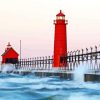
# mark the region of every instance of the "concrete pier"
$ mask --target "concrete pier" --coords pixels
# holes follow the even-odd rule
[[[74,73],[70,72],[71,73],[66,73],[60,72],[62,73],[54,72],[41,72],[37,71],[39,72],[34,72],[36,76],[45,77],[49,76],[58,77],[64,79],[73,80],[74,78]],[[84,74],[84,80],[85,82],[89,81],[94,82],[100,82],[100,74],[96,74],[92,73],[90,74]]]
[[[59,77],[59,78],[72,80],[73,78],[73,73],[65,73],[53,72],[34,72],[36,76],[45,77],[51,76],[55,77]]]
[[[71,70],[67,69],[52,69],[54,68],[50,69],[45,69],[47,70],[43,69],[38,69],[28,68],[26,65],[26,67],[18,69],[10,70],[5,71],[7,72],[3,71],[5,72],[1,71],[0,72],[1,73],[11,73],[25,75],[29,74],[33,74],[40,77],[60,77],[58,78],[69,80],[73,80],[74,78],[74,70],[69,69]],[[85,82],[89,81],[96,82],[100,82],[100,70],[87,70],[89,71],[85,73],[84,76],[84,81],[87,81]],[[0,69],[3,70],[1,69],[5,66],[2,65]]]
[[[85,82],[89,81],[96,82],[100,82],[100,74],[85,74],[84,77]]]
[[[58,77],[62,79],[73,80],[74,79],[74,75],[73,71],[68,71],[70,72],[66,71],[68,72],[57,72],[49,71],[41,70],[43,71],[39,70],[35,70],[31,71],[32,70],[29,71],[21,70],[19,71],[8,72],[6,73],[11,73],[25,75],[32,73],[33,74],[34,72],[34,75],[41,77]],[[94,82],[100,82],[100,73],[88,73],[84,74],[84,80],[85,82],[89,81]]]

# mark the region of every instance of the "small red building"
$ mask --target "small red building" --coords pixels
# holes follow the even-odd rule
[[[2,57],[2,63],[10,63],[14,64],[18,62],[18,58],[19,54],[11,47],[10,42],[9,42],[6,49],[5,48],[5,52],[1,55]]]

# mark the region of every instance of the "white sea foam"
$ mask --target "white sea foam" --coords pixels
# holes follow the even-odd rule
[[[81,93],[77,93],[75,94],[69,95],[71,96],[67,99],[70,100],[99,100],[99,96],[94,96],[92,97],[91,95],[91,97],[87,95]]]
[[[82,63],[81,61],[80,65],[75,68],[74,73],[74,80],[78,82],[84,82],[84,74],[87,73],[88,69],[88,64],[86,62]]]
[[[4,72],[4,73],[10,71],[8,72],[13,71],[15,70],[15,69],[13,65],[14,64],[5,64],[1,65],[1,71]]]

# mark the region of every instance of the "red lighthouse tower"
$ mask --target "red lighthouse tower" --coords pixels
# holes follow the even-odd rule
[[[56,16],[56,20],[54,20],[55,28],[54,44],[54,61],[53,66],[56,67],[61,67],[66,65],[62,65],[61,61],[60,63],[60,58],[61,56],[65,56],[67,53],[67,37],[66,24],[68,24],[68,22],[69,21],[65,20],[65,16],[60,9],[60,14],[59,12]]]

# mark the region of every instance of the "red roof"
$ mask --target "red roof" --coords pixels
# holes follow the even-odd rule
[[[4,56],[5,55],[11,50],[17,54],[18,55],[19,55],[12,47],[10,48],[9,48],[6,50],[5,51],[1,56]]]
[[[59,13],[55,16],[65,16],[60,9],[60,13]]]

